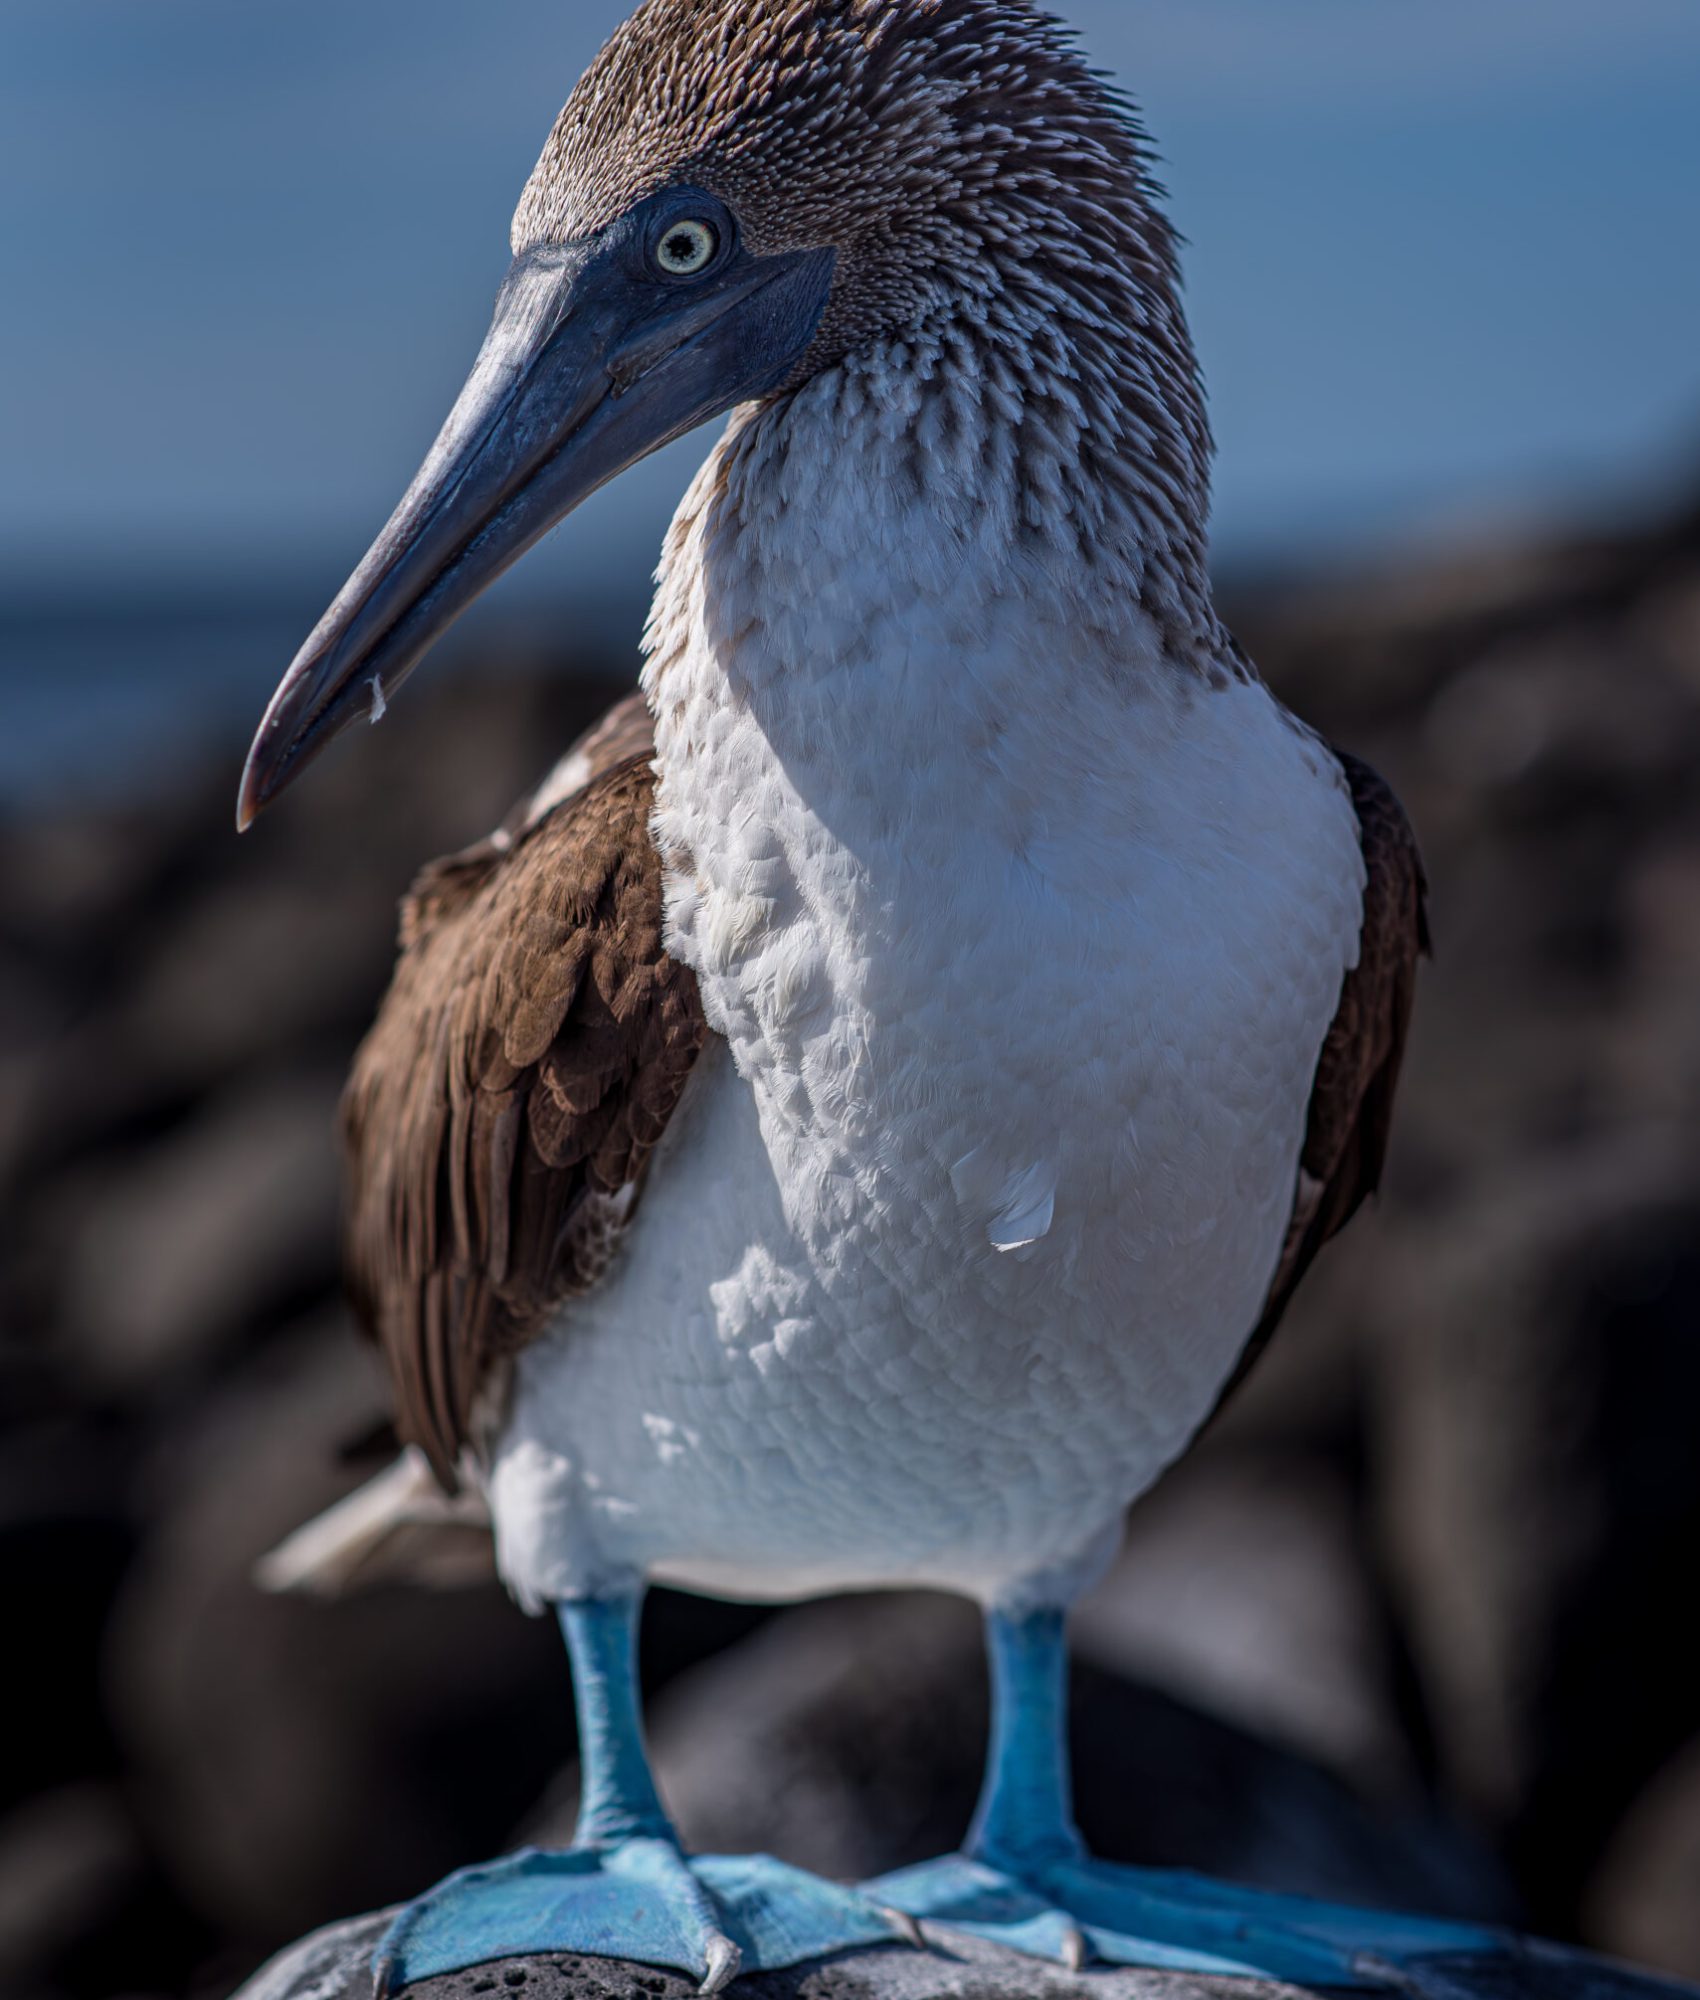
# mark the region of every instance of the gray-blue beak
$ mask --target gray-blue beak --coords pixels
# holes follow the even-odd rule
[[[239,796],[237,826],[244,829],[351,721],[379,712],[438,636],[489,585],[575,507],[623,470],[703,421],[782,386],[805,352],[825,309],[835,257],[830,249],[757,257],[738,245],[731,217],[710,196],[672,189],[646,202],[591,241],[534,250],[519,257],[506,277],[478,360],[432,450],[390,521],[297,656],[270,703],[247,759]],[[680,219],[707,216],[715,221],[716,254],[702,272],[670,277],[657,263],[655,246]]]

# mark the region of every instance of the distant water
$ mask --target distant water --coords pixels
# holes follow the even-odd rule
[[[154,795],[215,755],[229,760],[230,782],[275,685],[342,578],[346,550],[312,563],[248,577],[225,568],[218,583],[127,582],[106,569],[102,585],[82,595],[49,577],[32,590],[26,569],[9,562],[0,588],[0,812],[55,802],[73,805]],[[535,553],[456,624],[432,670],[453,672],[457,655],[508,666],[579,660],[601,672],[626,662],[635,674],[653,546],[609,521],[598,538],[581,534]],[[1500,505],[1466,518],[1450,503],[1424,519],[1367,506],[1329,530],[1234,543],[1215,563],[1218,586],[1240,594],[1417,552],[1533,533],[1546,519]],[[1576,515],[1590,526],[1639,519],[1686,500],[1693,478],[1685,460],[1679,478],[1641,480],[1612,492],[1602,513]]]
[[[274,603],[265,608],[111,601],[88,604],[41,601],[0,606],[0,797],[10,804],[33,804],[50,796],[103,797],[150,790],[221,743],[235,744],[257,720],[267,693],[316,615],[305,605]]]
[[[323,609],[322,584],[232,592],[222,600],[122,593],[80,602],[58,593],[0,601],[0,809],[102,802],[155,794],[188,770],[220,754],[232,760],[231,777],[276,683]],[[506,658],[559,649],[564,628],[585,645],[608,649],[617,630],[628,648],[638,628],[636,608],[590,616],[532,603],[478,608],[459,629],[453,651],[480,644]]]

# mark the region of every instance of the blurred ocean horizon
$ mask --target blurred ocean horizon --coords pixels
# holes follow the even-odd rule
[[[273,689],[343,578],[333,565],[299,564],[287,570],[226,570],[209,579],[186,567],[177,575],[107,578],[84,590],[59,579],[0,597],[0,814],[148,801],[185,770],[223,753],[230,759],[233,802],[240,757]],[[641,589],[560,603],[523,599],[476,607],[440,650],[449,673],[473,656],[503,673],[565,659],[590,676],[619,670],[621,614],[630,612],[627,654],[636,675]]]
[[[364,549],[351,545],[272,560],[165,547],[145,563],[132,551],[94,561],[86,578],[64,563],[9,567],[0,586],[0,815],[148,801],[185,771],[221,754],[230,758],[233,798],[239,758],[282,672]],[[1700,449],[1602,485],[1586,503],[1558,481],[1554,504],[1438,501],[1426,516],[1403,504],[1344,510],[1336,521],[1218,547],[1214,566],[1219,588],[1231,596],[1383,573],[1486,546],[1514,546],[1653,520],[1700,484]],[[653,560],[618,518],[564,523],[547,544],[468,612],[421,669],[433,677],[547,670],[604,682],[637,673]],[[681,491],[708,433],[673,449]]]
[[[507,216],[561,100],[629,1],[261,0],[12,0],[0,13],[0,237],[8,246],[8,310],[0,318],[0,804],[135,785],[208,744],[240,745],[273,684],[402,491],[461,382],[505,264]],[[1395,0],[1055,0],[1092,55],[1141,105],[1187,249],[1187,297],[1219,436],[1216,548],[1223,575],[1357,563],[1522,522],[1604,523],[1685,483],[1700,449],[1700,9],[1692,0]],[[665,523],[705,446],[699,435],[631,472],[530,556],[444,648],[448,656],[535,650],[615,668],[634,661],[647,582]]]

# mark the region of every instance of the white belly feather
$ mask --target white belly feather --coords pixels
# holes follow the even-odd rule
[[[767,895],[765,919],[729,918],[697,882],[676,887],[681,947],[698,967],[712,1022],[729,1040],[705,1058],[655,1167],[627,1253],[609,1281],[524,1356],[491,1490],[504,1572],[527,1599],[585,1589],[629,1570],[727,1595],[773,1598],[892,1583],[937,1583],[985,1597],[1067,1589],[1098,1559],[1124,1508],[1178,1455],[1211,1408],[1261,1310],[1291,1207],[1312,1073],[1357,937],[1361,899],[1354,819],[1329,767],[1253,687],[1206,698],[1260,716],[1234,778],[1235,838],[1204,854],[1172,844],[1079,853],[1083,884],[965,863],[911,915],[890,908],[882,938],[835,936],[797,893]]]
[[[1175,1458],[1207,1416],[1260,1314],[1290,1214],[1315,1062],[1358,945],[1363,881],[1355,816],[1334,760],[1251,681],[1213,687],[1168,661],[1137,612],[1089,617],[975,516],[891,519],[892,468],[800,453],[795,413],[782,477],[758,478],[761,438],[738,446],[742,494],[712,462],[676,524],[649,642],[672,949],[696,970],[717,1043],[691,1082],[614,1273],[522,1357],[488,1480],[503,1573],[530,1602],[639,1574],[759,1599],[892,1583],[935,1583],[991,1599],[1070,1595],[1112,1543],[1124,1508]],[[807,596],[775,593],[775,577],[807,578]]]

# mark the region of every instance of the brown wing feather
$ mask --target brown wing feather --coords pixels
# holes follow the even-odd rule
[[[536,825],[427,868],[403,908],[403,953],[378,1019],[358,1055],[343,1106],[350,1189],[346,1250],[350,1292],[394,1379],[400,1436],[421,1446],[447,1486],[491,1365],[532,1338],[562,1301],[600,1278],[707,1033],[694,978],[664,953],[661,867],[648,830],[655,786],[647,747],[605,767]],[[608,739],[630,751],[629,725]]]
[[[1301,1280],[1326,1242],[1340,1231],[1380,1184],[1391,1128],[1394,1102],[1414,1000],[1418,963],[1431,947],[1426,912],[1427,883],[1415,835],[1394,792],[1368,764],[1336,750],[1356,809],[1367,876],[1359,963],[1344,981],[1339,1006],[1319,1058],[1302,1152],[1299,1197],[1262,1317],[1217,1407],[1226,1402],[1267,1348]]]
[[[492,870],[527,831],[538,792],[522,796],[496,833],[455,854],[429,863],[420,872],[400,908],[400,945],[405,952],[424,929],[449,917],[484,886]],[[642,695],[635,692],[621,700],[568,748],[565,759],[583,758],[586,784],[634,758],[654,758],[653,720]]]

